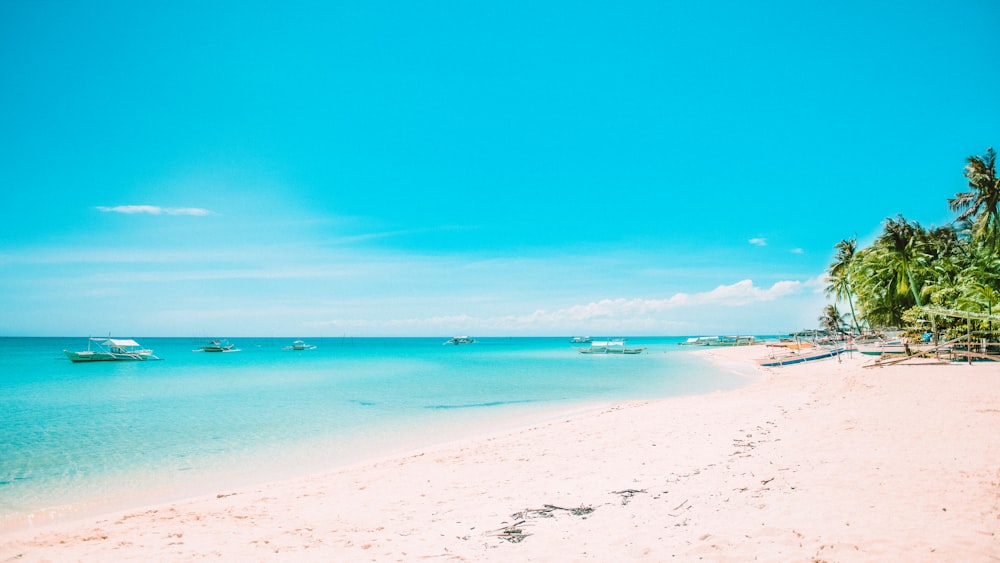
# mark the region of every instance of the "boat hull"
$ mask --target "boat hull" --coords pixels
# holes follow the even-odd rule
[[[808,355],[787,357],[766,362],[759,364],[763,367],[777,367],[825,359],[837,356],[846,351],[845,347],[829,350],[820,353],[816,353]]]
[[[116,353],[92,351],[87,351],[75,352],[64,350],[64,353],[71,362],[79,363],[88,362],[113,361],[140,361],[160,359],[152,355],[151,351],[145,351],[134,353]]]

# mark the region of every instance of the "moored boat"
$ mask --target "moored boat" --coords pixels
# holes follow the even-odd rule
[[[308,344],[301,340],[295,340],[291,345],[284,348],[286,350],[301,351],[308,350],[312,350],[318,348],[314,345]]]
[[[157,360],[162,359],[152,354],[152,350],[142,348],[142,346],[133,339],[97,338],[91,337],[88,341],[88,350],[75,352],[67,350],[62,350],[71,362],[112,361],[134,361]]]
[[[456,336],[442,343],[446,345],[452,344],[450,345],[470,344],[475,342],[475,340],[467,336]]]
[[[740,336],[710,336],[692,337],[683,342],[679,342],[678,345],[699,346],[740,346],[753,345],[757,343],[754,336]]]
[[[577,348],[579,352],[585,354],[627,354],[629,355],[640,354],[647,348],[627,348],[624,339],[613,339],[609,340],[592,340],[590,348]]]
[[[234,348],[234,344],[228,342],[228,340],[212,340],[207,344],[192,351],[199,352],[211,352],[215,353],[226,352],[237,352],[241,350]]]
[[[847,351],[847,347],[843,346],[832,348],[825,348],[806,354],[792,354],[764,361],[759,364],[763,367],[776,367],[801,363],[825,359],[837,356]]]
[[[887,354],[902,354],[906,353],[906,346],[902,340],[893,340],[891,341],[880,341],[864,343],[857,343],[858,352],[865,355],[880,356]]]

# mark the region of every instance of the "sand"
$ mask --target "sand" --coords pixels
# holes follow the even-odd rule
[[[557,417],[519,429],[424,449],[406,457],[373,461],[311,477],[236,490],[220,489],[216,495],[32,529],[15,530],[0,537],[0,561],[240,560],[295,561],[630,561],[1000,561],[1000,364],[905,365],[866,369],[871,357],[855,356],[761,370],[761,376],[739,390],[691,397],[613,404]],[[717,362],[754,361],[769,353],[758,347],[705,350]]]

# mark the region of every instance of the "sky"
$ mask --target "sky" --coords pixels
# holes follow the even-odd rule
[[[885,218],[901,214],[928,227],[951,222],[947,199],[968,188],[962,173],[966,158],[1000,144],[999,3],[992,0],[940,2],[644,1],[322,1],[254,2],[5,0],[0,12],[0,336],[491,336],[780,334],[816,326],[826,303],[824,273],[841,239],[873,240]]]

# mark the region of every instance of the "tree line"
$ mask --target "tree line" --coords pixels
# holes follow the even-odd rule
[[[967,157],[964,173],[969,189],[948,200],[949,208],[957,214],[952,224],[928,229],[900,215],[886,219],[881,232],[869,247],[858,248],[857,236],[837,242],[835,258],[828,268],[827,295],[850,308],[842,314],[835,304],[828,305],[819,321],[830,331],[862,331],[887,328],[918,328],[929,319],[925,307],[991,315],[1000,311],[1000,188],[996,172],[996,152],[990,147],[983,155]],[[967,330],[967,320],[935,318],[938,331]],[[973,329],[993,331],[994,323],[988,317],[973,321]]]

